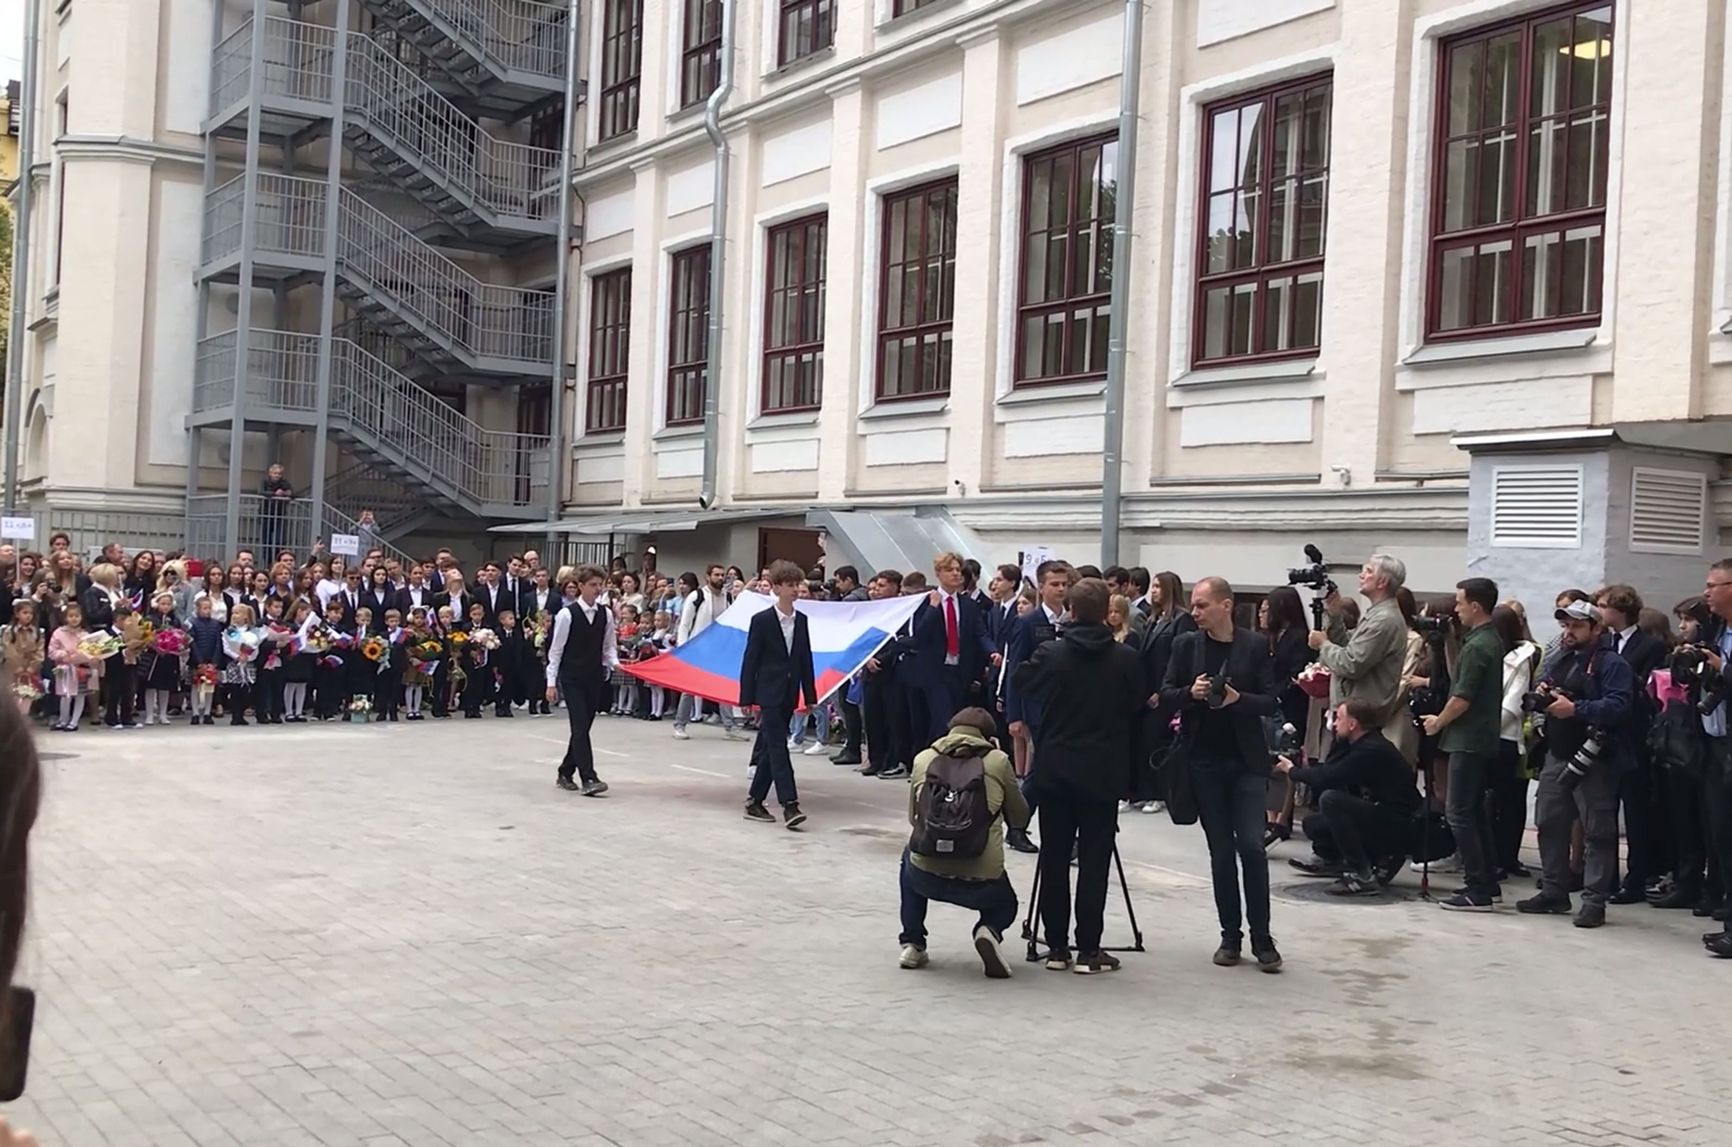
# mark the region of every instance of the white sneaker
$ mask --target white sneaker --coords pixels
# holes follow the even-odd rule
[[[1133,802],[1126,800],[1120,800],[1117,807],[1119,812],[1122,813],[1129,811],[1133,806]]]
[[[982,924],[976,927],[973,934],[974,944],[983,964],[986,977],[996,979],[1011,978],[1011,970],[1002,953],[999,940],[986,925]]]
[[[923,948],[913,944],[904,944],[901,949],[899,964],[900,968],[912,970],[926,967],[929,962],[927,951]]]
[[[819,742],[815,742],[804,749],[803,755],[814,756],[826,754],[829,750],[829,747]]]
[[[789,738],[787,745],[788,750],[793,753],[802,751],[802,746],[795,738]]]
[[[729,740],[736,741],[743,741],[751,739],[748,734],[737,726],[728,726],[724,728],[724,737]]]
[[[147,715],[142,723],[147,727],[153,725],[155,722],[154,716],[150,715]]]
[[[1148,801],[1144,803],[1141,809],[1142,813],[1151,815],[1160,813],[1165,811],[1166,806],[1162,801]]]
[[[690,735],[685,728],[679,727],[675,727],[672,731],[673,738],[677,740],[690,740]]]

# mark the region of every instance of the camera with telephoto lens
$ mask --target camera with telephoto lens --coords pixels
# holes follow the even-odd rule
[[[1324,596],[1337,592],[1338,588],[1329,575],[1328,569],[1321,551],[1313,544],[1307,544],[1304,548],[1305,555],[1311,564],[1307,566],[1287,571],[1287,582],[1289,586],[1304,585]]]
[[[1697,695],[1697,711],[1704,716],[1710,714],[1726,700],[1726,689],[1723,679],[1713,671],[1707,660],[1707,650],[1700,646],[1684,645],[1675,650],[1668,663],[1673,683]]]
[[[1416,616],[1410,624],[1415,631],[1427,637],[1444,637],[1451,631],[1454,625],[1454,615],[1435,616]]]
[[[1603,744],[1598,730],[1590,730],[1588,737],[1579,749],[1565,762],[1563,771],[1558,775],[1557,782],[1560,788],[1567,793],[1573,791],[1600,762]]]

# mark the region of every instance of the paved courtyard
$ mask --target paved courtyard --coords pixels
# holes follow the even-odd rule
[[[810,831],[797,834],[740,820],[745,751],[708,728],[677,744],[665,725],[603,720],[596,735],[610,796],[590,801],[553,789],[562,718],[396,726],[154,730],[47,737],[46,809],[35,839],[33,908],[23,978],[42,995],[28,1096],[6,1113],[60,1147],[552,1145],[1230,1143],[1315,1140],[1373,1144],[1724,1143],[1732,967],[1705,958],[1689,915],[1617,908],[1607,929],[1586,934],[1562,919],[1448,915],[1423,902],[1334,904],[1294,899],[1285,864],[1277,860],[1275,930],[1289,965],[1280,977],[1210,965],[1215,933],[1201,834],[1161,818],[1129,817],[1120,841],[1148,948],[1115,976],[1084,978],[1021,965],[1009,983],[983,979],[960,910],[934,906],[931,968],[897,969],[895,876],[904,788],[797,757]],[[1109,943],[1129,936],[1116,898],[1108,913]],[[1011,859],[1019,890],[1027,888],[1028,858]]]

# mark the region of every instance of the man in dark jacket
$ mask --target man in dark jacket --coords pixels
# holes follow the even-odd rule
[[[1087,974],[1116,970],[1120,961],[1100,949],[1109,869],[1117,826],[1117,803],[1128,791],[1134,728],[1149,695],[1135,651],[1117,642],[1105,625],[1109,595],[1100,579],[1085,579],[1072,586],[1066,598],[1071,620],[1058,640],[1045,642],[1012,672],[1015,689],[1040,700],[1044,714],[1034,746],[1036,766],[1027,783],[1030,802],[1038,807],[1041,829],[1040,908],[1049,951],[1047,966],[1051,971],[1071,967],[1069,862],[1074,842],[1077,863],[1075,972]]]
[[[1656,768],[1646,749],[1647,734],[1657,712],[1645,689],[1650,676],[1667,662],[1670,650],[1665,642],[1637,626],[1644,604],[1639,592],[1629,585],[1615,584],[1600,589],[1594,600],[1604,619],[1605,643],[1631,667],[1634,691],[1628,739],[1634,753],[1630,766],[1620,775],[1618,797],[1628,845],[1628,858],[1623,880],[1609,898],[1609,904],[1645,904],[1647,885],[1674,867],[1670,834],[1662,832],[1664,817]]]
[[[987,631],[979,604],[964,592],[963,560],[954,553],[941,553],[934,561],[934,572],[939,585],[915,614],[909,636],[896,639],[904,652],[903,672],[911,708],[910,723],[915,742],[929,745],[948,732],[950,718],[968,702],[970,683],[982,680],[989,664],[997,665],[1001,659]]]
[[[1316,855],[1311,861],[1294,859],[1290,864],[1309,875],[1339,875],[1339,882],[1326,891],[1337,896],[1376,895],[1405,859],[1409,847],[1413,818],[1421,803],[1413,768],[1381,732],[1382,712],[1365,698],[1353,698],[1336,707],[1333,726],[1334,741],[1328,758],[1316,767],[1296,767],[1285,756],[1276,760],[1275,769],[1318,794],[1317,812],[1305,818],[1303,827]],[[1373,865],[1385,865],[1391,870],[1379,875]]]
[[[776,604],[752,616],[740,672],[739,705],[759,710],[759,728],[752,758],[754,769],[744,814],[747,819],[773,823],[774,817],[763,804],[773,780],[787,829],[796,829],[807,820],[799,805],[786,733],[802,695],[809,710],[818,704],[814,665],[807,618],[794,605],[806,576],[796,564],[776,560],[769,569],[769,579]]]
[[[1241,961],[1241,909],[1236,862],[1244,871],[1244,915],[1249,924],[1252,951],[1262,971],[1277,972],[1283,963],[1270,934],[1269,878],[1263,836],[1266,825],[1266,788],[1272,765],[1262,719],[1279,713],[1268,641],[1261,634],[1235,628],[1233,590],[1223,578],[1207,576],[1193,588],[1191,613],[1199,630],[1175,640],[1161,691],[1161,709],[1180,713],[1182,743],[1175,751],[1189,773],[1210,854],[1212,880],[1223,939],[1213,958],[1218,966],[1231,966]]]

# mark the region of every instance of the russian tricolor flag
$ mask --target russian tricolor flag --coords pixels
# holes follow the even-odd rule
[[[648,683],[717,702],[739,704],[739,677],[752,616],[774,605],[772,596],[743,592],[719,618],[687,643],[662,656],[621,666],[627,672]],[[821,701],[839,688],[910,620],[926,596],[916,595],[876,601],[854,602],[797,601],[796,608],[807,617],[813,653],[816,686]]]

